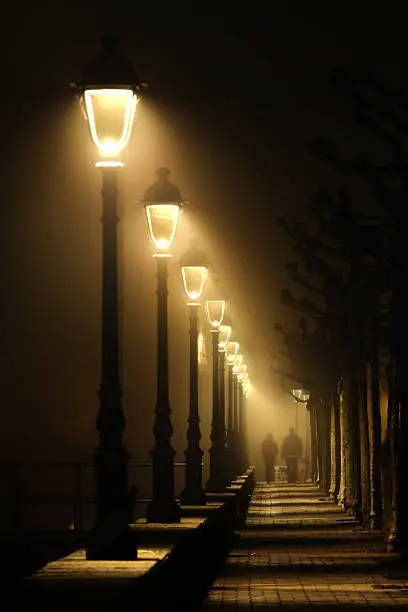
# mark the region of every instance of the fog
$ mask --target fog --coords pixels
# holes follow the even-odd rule
[[[26,7],[22,16],[19,5],[9,7],[20,27],[17,38],[10,27],[2,39],[7,93],[2,98],[3,137],[1,250],[2,325],[0,461],[88,461],[97,444],[96,422],[101,354],[101,174],[94,166],[97,157],[81,112],[69,83],[97,53],[98,39],[113,15],[124,40],[123,51],[135,65],[141,79],[151,83],[138,107],[133,132],[120,173],[119,198],[120,349],[124,408],[126,417],[125,444],[134,461],[148,460],[152,446],[156,380],[156,271],[143,208],[139,203],[158,166],[166,165],[188,204],[183,208],[169,263],[169,333],[170,391],[176,460],[181,462],[186,445],[188,401],[188,315],[178,262],[193,237],[209,257],[209,281],[203,297],[226,299],[233,332],[231,338],[240,343],[254,389],[247,403],[251,461],[263,472],[259,448],[264,435],[271,430],[280,447],[285,434],[296,422],[296,405],[270,370],[282,339],[276,336],[273,323],[296,324],[297,314],[280,304],[280,290],[288,285],[284,262],[292,257],[292,247],[273,220],[282,215],[301,222],[307,219],[306,201],[323,185],[334,186],[333,174],[309,155],[305,146],[320,133],[340,144],[360,142],[350,126],[349,111],[328,86],[327,73],[338,61],[347,62],[379,47],[374,28],[362,46],[357,14],[345,49],[330,32],[301,17],[295,22],[290,10],[260,27],[256,49],[232,28],[224,30],[213,21],[210,40],[204,21],[185,28],[175,13],[157,23],[154,7],[92,1],[85,4],[75,2]],[[200,409],[203,450],[208,451],[211,414],[211,355],[200,367]],[[386,74],[399,72],[394,60],[405,36],[394,36],[388,47],[380,52]],[[208,327],[202,310],[200,326],[209,349]],[[305,409],[298,407],[298,423],[301,436]],[[267,26],[275,34],[266,36]]]
[[[7,425],[2,430],[1,454],[4,459],[85,460],[97,444],[95,422],[98,405],[97,391],[100,380],[101,256],[101,175],[95,166],[95,152],[77,102],[67,96],[63,104],[44,116],[28,131],[15,173],[26,178],[14,184],[14,196],[19,205],[14,211],[11,249],[16,290],[10,316],[7,373],[5,379],[12,408]],[[138,106],[133,133],[119,181],[119,236],[120,310],[122,374],[126,420],[125,444],[134,459],[146,459],[153,444],[152,431],[155,400],[156,340],[156,264],[148,234],[144,208],[139,202],[149,184],[155,180],[155,168],[165,164],[173,171],[169,179],[177,185],[188,202],[182,210],[169,264],[169,335],[170,389],[176,460],[182,460],[186,444],[188,384],[188,315],[178,260],[195,237],[209,258],[209,277],[203,297],[227,299],[227,311],[233,330],[232,339],[239,340],[255,390],[260,385],[259,397],[268,397],[272,407],[280,402],[279,384],[272,378],[270,354],[273,348],[273,331],[265,322],[265,310],[273,321],[273,286],[265,284],[248,253],[248,241],[251,237],[251,218],[232,218],[224,198],[245,198],[241,185],[224,183],[229,164],[221,158],[214,162],[205,150],[198,150],[197,132],[191,132],[188,125],[175,128],[148,99]],[[211,406],[211,376],[203,372],[201,381],[203,449],[208,450]],[[262,420],[269,417],[266,409],[253,418],[257,427],[264,428]],[[201,328],[209,345],[208,326],[201,311]]]

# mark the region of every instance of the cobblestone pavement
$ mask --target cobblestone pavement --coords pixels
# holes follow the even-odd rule
[[[200,608],[200,612],[232,611],[241,612],[257,609],[271,610],[285,606],[287,611],[318,605],[323,610],[338,608],[385,611],[399,607],[408,610],[408,569],[403,567],[398,555],[386,553],[382,533],[364,530],[358,523],[327,498],[323,497],[315,486],[307,484],[291,485],[258,483],[253,495],[245,528],[237,533],[237,542]]]

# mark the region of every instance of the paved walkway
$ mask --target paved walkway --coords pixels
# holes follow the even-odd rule
[[[382,534],[362,529],[359,524],[321,494],[315,486],[306,484],[295,485],[258,483],[251,501],[245,529],[237,533],[237,543],[200,608],[200,612],[241,612],[256,609],[272,610],[278,607],[294,610],[318,605],[322,610],[347,608],[354,610],[394,610],[397,606],[408,611],[408,568],[402,568],[398,555],[386,553]]]

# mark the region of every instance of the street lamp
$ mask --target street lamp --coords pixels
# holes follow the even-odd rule
[[[101,167],[103,205],[102,226],[102,367],[97,424],[99,442],[94,458],[96,493],[96,528],[114,523],[124,524],[130,521],[127,469],[129,454],[125,449],[122,438],[125,426],[118,360],[118,335],[117,256],[117,171],[123,164],[120,157],[130,138],[139,90],[143,87],[132,67],[118,52],[118,39],[106,36],[102,41],[101,54],[83,73],[78,83],[71,83],[78,93],[83,111],[89,125],[90,135],[100,154],[100,159],[95,166]],[[105,550],[104,553],[96,551],[86,553],[95,557],[114,554]]]
[[[152,491],[152,499],[147,509],[147,521],[155,523],[175,523],[180,521],[180,508],[174,497],[174,451],[171,445],[172,428],[169,395],[168,337],[167,310],[167,263],[171,255],[169,251],[175,235],[182,199],[178,188],[168,181],[169,169],[160,167],[157,172],[157,181],[147,189],[144,198],[145,209],[150,239],[157,249],[153,256],[157,262],[157,396],[154,427],[155,445],[151,452],[153,476]]]
[[[237,384],[237,390],[239,410],[238,421],[238,439],[237,446],[239,459],[240,471],[243,472],[247,466],[247,452],[246,429],[246,410],[244,388],[245,381],[247,377],[246,370],[247,372],[247,365],[243,364],[241,358],[241,363],[236,372]]]
[[[221,325],[219,328],[219,338],[218,342],[219,356],[219,388],[220,398],[219,402],[220,424],[220,428],[222,428],[223,442],[224,451],[222,465],[226,483],[228,480],[229,470],[227,450],[226,423],[225,394],[225,353],[232,330],[231,326],[227,325]]]
[[[228,387],[228,399],[227,422],[227,442],[228,464],[228,469],[230,480],[237,474],[234,474],[236,465],[235,442],[236,436],[234,428],[234,396],[233,373],[234,362],[235,362],[239,348],[239,342],[228,342],[225,351],[225,356],[228,373],[227,383]]]
[[[206,484],[206,491],[218,491],[223,489],[225,485],[225,476],[223,471],[225,440],[225,424],[222,423],[220,411],[219,359],[220,326],[223,320],[225,309],[225,300],[206,300],[206,309],[207,317],[211,327],[213,363],[212,416],[211,432],[210,465],[210,471],[209,478]]]
[[[183,255],[180,262],[185,293],[190,300],[187,304],[189,311],[190,339],[190,376],[189,411],[187,437],[188,445],[185,455],[186,460],[185,479],[185,486],[181,496],[182,504],[187,505],[205,505],[206,497],[202,484],[202,460],[203,452],[200,446],[201,433],[200,428],[198,389],[198,309],[200,305],[199,300],[203,291],[207,275],[207,264],[205,255],[197,250],[191,250]]]
[[[239,429],[239,413],[240,409],[239,404],[239,391],[238,374],[243,358],[243,354],[237,354],[233,364],[232,370],[233,374],[233,385],[234,407],[234,452],[235,456],[236,468],[237,472],[241,472],[240,457],[240,448],[239,438],[240,434]]]
[[[295,388],[297,389],[292,389],[292,394],[294,398],[296,403],[295,412],[295,430],[297,434],[298,432],[298,408],[299,402],[303,403],[307,403],[309,401],[310,397],[310,393],[304,389],[300,388]]]
[[[71,85],[78,93],[82,110],[88,123],[91,137],[102,158],[95,165],[104,168],[118,167],[123,166],[120,156],[128,144],[132,130],[136,107],[139,100],[139,92],[147,84],[140,82],[131,64],[118,52],[119,40],[113,36],[104,36],[101,41],[101,53],[83,72],[79,82],[72,82]]]

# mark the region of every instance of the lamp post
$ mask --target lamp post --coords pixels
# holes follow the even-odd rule
[[[248,465],[246,431],[246,410],[244,389],[244,385],[246,378],[246,374],[247,366],[241,364],[237,374],[238,387],[239,419],[239,443],[238,445],[239,451],[241,472],[245,470]]]
[[[220,414],[220,428],[222,428],[223,444],[222,462],[223,476],[225,484],[229,481],[229,469],[227,447],[226,413],[225,400],[225,353],[226,349],[232,329],[230,325],[221,325],[219,329],[219,340],[218,344],[219,356],[218,360],[219,364],[219,388],[220,398],[219,402]]]
[[[235,442],[234,419],[234,401],[233,378],[233,368],[239,348],[239,342],[228,342],[225,352],[225,356],[228,374],[227,382],[228,392],[227,427],[227,452],[228,474],[228,478],[231,480],[235,475],[235,466],[236,462],[235,453]]]
[[[210,461],[210,470],[209,478],[206,484],[206,490],[210,492],[221,491],[225,485],[224,479],[223,466],[225,443],[225,425],[221,422],[220,405],[219,364],[219,348],[220,326],[224,317],[225,305],[225,301],[221,300],[206,300],[206,312],[211,328],[212,344],[213,366],[212,412],[211,436]]]
[[[168,251],[173,241],[176,231],[180,207],[182,202],[179,190],[168,181],[169,170],[161,167],[157,172],[158,181],[148,188],[144,197],[144,201],[150,238],[158,250],[153,256],[157,262],[157,399],[156,403],[154,429],[155,445],[151,452],[152,460],[152,499],[147,509],[147,521],[154,523],[175,523],[180,521],[180,508],[174,496],[174,458],[175,452],[171,445],[172,428],[169,395],[168,337],[167,308],[167,262],[171,256]]]
[[[310,398],[310,393],[305,390],[301,388],[296,388],[298,389],[292,389],[292,395],[294,396],[296,405],[295,408],[295,431],[298,435],[298,410],[299,402],[303,403],[307,403]]]
[[[244,459],[246,467],[249,467],[248,437],[247,412],[247,400],[252,391],[252,385],[247,373],[246,373],[242,382],[244,409],[245,430],[244,437]]]
[[[239,428],[240,420],[239,391],[238,374],[243,358],[243,354],[237,354],[233,364],[232,372],[233,374],[233,386],[234,408],[234,464],[236,475],[242,472],[240,449],[240,433]]]
[[[117,170],[123,166],[121,154],[130,139],[139,91],[143,85],[139,80],[130,64],[118,52],[118,40],[114,37],[104,37],[102,41],[101,54],[83,73],[78,83],[70,83],[79,93],[81,106],[88,123],[92,139],[98,150],[100,158],[96,164],[102,171],[102,197],[103,201],[102,232],[102,369],[99,393],[99,408],[97,418],[97,427],[99,434],[99,443],[93,457],[94,461],[96,493],[96,528],[113,522],[126,523],[130,521],[127,470],[129,455],[123,444],[123,434],[125,427],[118,359],[119,352],[117,279],[118,275],[117,252]],[[93,556],[99,556],[94,550]]]
[[[196,253],[188,253],[181,259],[184,289],[189,301],[187,305],[189,310],[190,342],[189,411],[187,435],[188,446],[185,452],[186,463],[185,478],[185,487],[181,495],[183,505],[204,505],[206,501],[205,491],[202,486],[202,460],[203,452],[200,446],[201,433],[200,429],[198,383],[198,310],[200,306],[199,300],[202,294],[207,274],[206,261],[204,257],[198,257]]]

